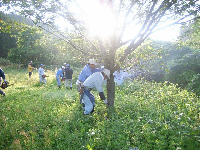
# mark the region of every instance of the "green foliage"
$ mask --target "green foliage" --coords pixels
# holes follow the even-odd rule
[[[171,43],[170,42],[152,41],[153,42],[145,43],[138,48],[133,54],[135,54],[128,60],[130,60],[129,64],[133,66],[135,73],[142,72],[144,77],[148,80],[159,82],[163,82],[168,81],[175,84],[179,84],[177,85],[182,88],[187,89],[194,92],[198,95],[200,95],[199,89],[200,85],[198,79],[198,75],[200,72],[200,68],[199,64],[200,60],[200,55],[199,51],[185,46]]]
[[[197,148],[199,137],[192,137],[194,132],[199,133],[197,128],[197,118],[199,121],[198,109],[197,109],[199,105],[198,100],[193,94],[179,88],[172,84],[164,83],[149,83],[145,81],[135,81],[128,86],[125,91],[126,97],[122,92],[120,100],[121,99],[125,98],[126,107],[122,108],[121,112],[125,112],[121,114],[126,116],[128,111],[132,108],[132,113],[128,113],[128,115],[132,114],[136,118],[138,118],[138,120],[133,121],[133,133],[135,133],[138,141],[136,146],[140,147],[140,145],[143,145],[142,149],[196,149]],[[147,142],[149,144],[140,143],[140,138]],[[191,139],[193,139],[195,144],[193,146]],[[196,125],[190,125],[195,123]],[[132,104],[129,103],[131,100]]]
[[[24,64],[25,64],[31,60],[35,60],[35,58],[39,56],[43,51],[41,45],[40,47],[37,41],[40,40],[40,39],[42,35],[39,29],[38,28],[29,26],[21,22],[17,22],[12,19],[14,18],[6,18],[8,19],[1,20],[0,24],[1,26],[1,34],[10,36],[13,40],[6,39],[6,40],[9,40],[4,43],[2,43],[3,47],[6,47],[7,55],[9,59],[13,62],[18,63],[19,61]],[[8,42],[12,44],[10,45],[16,45],[12,47],[10,46],[6,46],[6,44]]]
[[[194,74],[191,79],[189,83],[187,84],[185,88],[189,90],[194,92],[195,93],[199,96],[200,96],[200,74]]]
[[[41,32],[41,30],[31,24],[29,19],[26,19],[21,16],[15,15],[7,15],[0,12],[0,20],[0,28],[1,28],[0,32],[1,36],[0,37],[3,40],[0,40],[0,47],[1,57],[7,58],[12,62],[21,64],[21,66],[26,66],[31,59],[33,61],[35,66],[37,66],[42,63],[44,64],[61,66],[65,62],[70,64],[74,66],[80,66],[80,61],[84,61],[76,58],[81,58],[80,54],[74,52],[72,47],[65,43],[59,40],[55,40],[55,36],[50,35],[45,32]]]
[[[1,58],[0,56],[0,65],[3,66],[8,66],[13,64],[8,60],[4,58]]]
[[[163,53],[161,48],[162,46],[162,44],[160,43],[156,43],[156,42],[149,39],[150,40],[147,40],[143,43],[127,58],[125,63],[125,67],[130,67],[139,65],[141,69],[144,67],[147,72],[149,68],[152,68],[152,66],[150,66],[149,62],[154,63],[155,66],[155,60],[159,59]],[[120,51],[122,51],[121,53],[124,51],[122,50]]]
[[[179,44],[182,45],[193,48],[194,49],[200,49],[200,43],[199,45],[200,35],[200,26],[199,17],[197,17],[194,21],[187,23],[183,24],[181,30],[181,34],[179,38]]]
[[[161,82],[165,81],[164,77],[175,64],[176,66],[177,60],[184,58],[182,57],[186,55],[187,54],[189,54],[193,51],[189,48],[185,47],[180,47],[179,45],[169,42],[157,41],[153,41],[149,40],[145,42],[134,51],[126,61],[126,66],[131,66],[137,75],[140,72],[142,72],[145,78],[149,80],[153,80],[157,82]]]
[[[200,86],[200,85],[197,79],[198,75],[200,72],[200,65],[199,67],[200,56],[199,52],[194,52],[186,55],[180,59],[174,61],[173,66],[172,65],[168,74],[166,74],[165,79],[166,80],[171,82],[177,84],[183,88],[186,88],[192,91],[196,91],[194,92],[199,95],[200,94],[197,89],[197,86]],[[196,84],[195,82],[196,80]]]
[[[98,93],[94,92],[96,99],[96,103],[95,112],[91,115],[84,116],[79,101],[79,95],[75,88],[75,83],[72,90],[66,90],[64,87],[60,89],[57,88],[54,72],[48,71],[47,85],[39,84],[38,73],[34,70],[32,78],[28,79],[28,73],[23,70],[14,70],[7,68],[3,68],[6,74],[7,80],[11,83],[15,83],[14,86],[5,89],[6,97],[0,97],[1,108],[0,109],[0,149],[84,149],[106,149],[110,150],[117,149],[125,149],[138,148],[141,150],[152,149],[156,150],[163,149],[198,149],[200,145],[199,140],[200,129],[199,128],[199,100],[194,94],[178,88],[173,84],[163,83],[151,83],[143,80],[124,83],[124,86],[116,89],[116,94],[115,107],[107,108],[99,98]],[[80,70],[76,70],[74,78],[76,78]]]
[[[8,52],[9,54],[9,49],[13,48],[17,46],[16,44],[16,40],[14,37],[13,38],[11,34],[4,32],[4,24],[3,20],[9,20],[8,16],[7,16],[4,14],[0,12],[0,57],[7,58]]]

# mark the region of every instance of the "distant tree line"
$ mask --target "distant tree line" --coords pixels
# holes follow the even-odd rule
[[[31,59],[35,63],[33,64],[37,66],[42,63],[49,65],[56,65],[61,66],[64,62],[72,64],[74,66],[81,66],[81,59],[80,61],[73,57],[73,53],[74,53],[73,48],[62,41],[57,40],[53,35],[49,34],[43,30],[42,30],[33,24],[30,19],[27,19],[21,16],[12,14],[5,14],[2,12],[0,12],[0,29],[1,27],[0,34],[0,57],[7,59],[14,63],[19,64],[19,62],[22,66],[26,66]],[[74,55],[75,57],[79,55]]]
[[[149,52],[147,57],[142,58],[141,56],[134,55],[131,59],[139,60],[135,66],[138,67],[143,74],[142,75],[144,78],[150,81],[161,82],[165,82],[167,81],[176,84],[180,87],[188,90],[200,95],[200,48],[199,44],[200,36],[199,27],[200,29],[200,24],[199,20],[195,20],[195,22],[183,25],[181,31],[184,30],[181,34],[177,43],[166,42],[158,41],[153,41],[146,46],[146,49],[149,48]],[[151,57],[156,56],[157,57]]]

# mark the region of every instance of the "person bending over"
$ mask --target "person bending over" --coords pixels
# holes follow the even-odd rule
[[[104,80],[109,79],[110,79],[110,70],[106,69],[105,68],[102,72],[98,72],[94,73],[87,78],[84,82],[81,88],[80,93],[81,94],[84,101],[85,106],[84,110],[84,114],[87,115],[93,112],[94,111],[95,103],[95,99],[93,95],[92,95],[90,91],[94,88],[99,92],[99,95],[102,101],[103,99],[105,104],[106,99],[104,94],[103,87]]]

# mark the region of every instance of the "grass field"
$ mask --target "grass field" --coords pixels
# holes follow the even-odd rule
[[[5,150],[13,149],[50,150],[102,150],[131,150],[135,149],[144,150],[161,150],[165,149],[180,150],[197,150],[200,146],[200,104],[199,100],[194,94],[178,88],[174,85],[165,83],[164,84],[152,83],[144,81],[138,81],[126,82],[122,87],[116,87],[115,107],[111,108],[106,108],[105,104],[100,99],[97,92],[93,92],[96,98],[96,103],[95,112],[91,115],[84,116],[79,101],[79,95],[75,88],[75,82],[79,71],[75,71],[73,83],[74,89],[68,90],[63,87],[59,90],[56,84],[55,75],[55,71],[48,71],[47,85],[40,84],[36,69],[31,79],[29,79],[27,70],[21,70],[7,68],[3,68],[6,75],[7,80],[15,85],[5,88],[6,97],[0,97],[0,149]]]

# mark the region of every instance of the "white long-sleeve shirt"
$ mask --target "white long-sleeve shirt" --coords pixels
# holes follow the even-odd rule
[[[90,89],[95,88],[97,88],[95,89],[99,92],[103,92],[103,88],[104,78],[101,72],[98,72],[94,73],[91,75],[85,80],[83,84],[86,88],[92,88]]]

